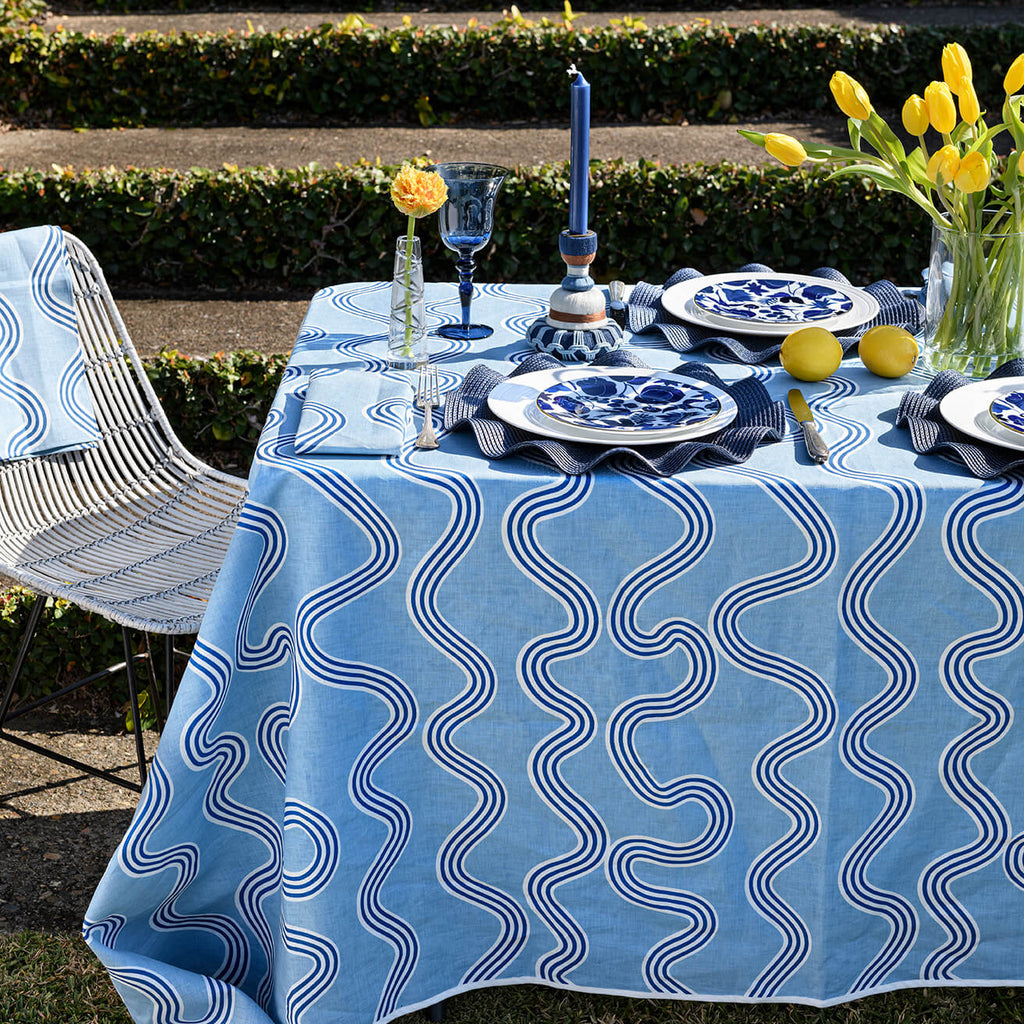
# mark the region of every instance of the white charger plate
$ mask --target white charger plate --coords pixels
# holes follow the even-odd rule
[[[720,329],[732,334],[784,336],[804,326],[819,326],[834,333],[853,329],[875,318],[881,309],[877,300],[863,289],[809,276],[756,272],[747,274],[721,274],[704,276],[681,282],[665,290],[661,298],[662,305],[671,315],[706,328]],[[693,299],[697,292],[716,284],[738,284],[765,279],[791,282],[795,285],[823,285],[848,298],[852,305],[850,311],[837,316],[803,321],[797,320],[782,323],[753,319],[748,316],[733,318],[699,308]]]
[[[951,391],[940,401],[939,412],[947,422],[971,437],[1006,448],[1024,451],[1024,435],[1001,424],[993,416],[990,410],[993,401],[1005,394],[1024,389],[1024,377],[1019,376],[990,380],[978,381]]]
[[[508,424],[539,435],[558,439],[603,444],[628,444],[632,446],[676,442],[711,434],[727,425],[734,419],[738,411],[735,401],[726,391],[692,378],[658,370],[647,371],[633,367],[566,366],[551,370],[536,371],[507,379],[493,388],[488,397],[488,407],[493,414]],[[670,379],[688,388],[697,386],[717,397],[721,408],[717,415],[697,423],[640,432],[609,427],[584,427],[557,420],[543,413],[537,404],[537,398],[544,391],[558,383],[576,378],[600,375],[634,377],[649,372],[651,376]]]

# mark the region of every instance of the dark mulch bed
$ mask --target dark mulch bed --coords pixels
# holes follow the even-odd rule
[[[0,742],[0,901],[0,934],[31,930],[55,933],[78,932],[93,891],[131,818],[138,798],[136,793],[86,775],[10,743]],[[84,692],[53,710],[14,720],[8,731],[76,758],[108,769],[115,768],[125,779],[137,780],[132,737],[123,733],[121,712],[102,697]],[[155,751],[158,735],[146,733],[148,753]]]

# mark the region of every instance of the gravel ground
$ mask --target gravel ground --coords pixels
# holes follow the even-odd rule
[[[138,799],[137,794],[67,767],[10,743],[0,743],[0,840],[5,851],[0,878],[0,934],[31,930],[53,933],[78,933],[93,892],[130,821]],[[77,759],[113,770],[132,781],[137,781],[133,738],[120,732],[121,715],[98,698],[85,694],[55,712],[36,714],[14,721],[8,731]],[[154,753],[159,735],[149,731],[145,737],[148,754]]]

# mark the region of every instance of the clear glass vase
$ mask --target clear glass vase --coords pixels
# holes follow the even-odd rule
[[[388,363],[393,368],[412,369],[428,361],[428,354],[422,257],[419,237],[413,237],[411,246],[407,235],[401,235],[396,239],[388,340]]]
[[[1008,359],[1024,355],[1024,232],[994,230],[990,217],[988,229],[974,232],[933,226],[931,250],[926,288],[925,328],[921,355],[926,367],[935,372],[951,368],[971,378],[984,378]]]

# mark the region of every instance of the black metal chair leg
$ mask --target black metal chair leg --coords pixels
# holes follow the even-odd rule
[[[165,638],[165,687],[164,691],[167,710],[168,714],[176,694],[174,660],[175,652],[174,643],[175,637],[168,634]]]
[[[146,759],[143,738],[143,734],[138,695],[137,680],[133,662],[134,658],[131,648],[131,642],[128,628],[123,626],[122,631],[125,659],[125,665],[128,683],[130,701],[137,758],[141,785],[145,785],[146,777]]]
[[[445,1000],[441,1000],[427,1008],[427,1019],[435,1024],[438,1024],[444,1020],[445,1016]]]
[[[45,599],[36,596],[31,607],[28,620],[12,669],[7,685],[0,713],[0,736],[8,719],[8,713],[16,685],[28,656],[42,613],[45,607]]]
[[[12,713],[11,708],[14,692],[28,656],[41,617],[46,605],[46,598],[37,595],[34,599],[0,707],[0,739],[11,743],[67,766],[136,792],[141,790],[140,785],[121,778],[113,773],[65,755],[5,730],[9,722],[93,682],[108,678],[123,670],[129,671],[130,688],[134,687],[134,673],[131,668],[134,659],[125,640],[126,663],[109,667],[61,688],[54,692],[21,705]],[[144,779],[144,750],[141,746],[141,736],[136,736],[136,749],[142,768],[141,773]],[[134,703],[133,714],[139,719],[137,691],[134,691]]]

